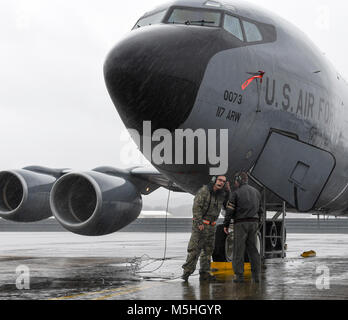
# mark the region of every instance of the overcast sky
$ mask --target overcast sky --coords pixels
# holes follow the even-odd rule
[[[0,0],[0,143],[1,148],[0,169],[20,168],[28,165],[37,164],[50,167],[67,167],[86,170],[102,165],[109,165],[124,168],[128,165],[122,162],[119,155],[124,143],[119,140],[124,127],[106,91],[103,76],[103,63],[108,52],[118,40],[127,34],[141,15],[163,1],[155,0],[135,0],[131,1],[109,0]],[[278,14],[300,27],[320,48],[344,76],[348,76],[348,66],[347,55],[348,5],[343,0],[301,0],[284,1],[272,0],[251,1]],[[151,198],[165,202],[166,193],[158,192]],[[191,201],[191,197],[185,197],[182,201]]]

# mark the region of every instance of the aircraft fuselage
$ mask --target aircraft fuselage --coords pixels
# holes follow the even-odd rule
[[[348,138],[345,129],[348,119],[346,108],[348,104],[348,85],[307,37],[295,27],[278,17],[239,3],[233,7],[226,4],[219,8],[210,8],[200,1],[178,1],[154,11],[167,10],[161,23],[142,27],[133,31],[111,52],[105,65],[106,80],[110,94],[127,128],[141,130],[142,121],[153,121],[154,129],[165,128],[171,131],[178,129],[228,129],[228,151],[229,159],[227,176],[231,177],[238,171],[248,171],[254,166],[272,129],[283,132],[309,144],[330,152],[336,158],[336,166],[316,205],[316,209],[343,215],[348,207],[348,166],[346,162],[348,154]],[[223,22],[217,27],[187,23],[170,23],[171,12],[175,9],[210,10],[221,14],[221,18],[227,20],[226,15],[238,18],[243,28],[243,40],[239,39],[237,33],[232,34],[223,27]],[[208,181],[208,165],[179,165],[167,164],[157,165],[153,163],[156,168],[188,192],[194,193]],[[247,41],[247,23],[256,25],[263,40]],[[241,86],[251,75],[264,71],[263,81],[254,81],[244,91]]]

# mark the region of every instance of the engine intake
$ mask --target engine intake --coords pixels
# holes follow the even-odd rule
[[[0,217],[10,221],[21,222],[34,222],[43,220],[49,218],[52,214],[49,203],[49,194],[56,179],[55,177],[49,175],[38,173],[22,169],[24,170],[16,170],[0,172]]]
[[[109,175],[93,171],[82,173],[69,173],[58,180],[53,187],[51,194],[50,201],[52,211],[57,220],[63,227],[72,232],[80,235],[91,236],[99,236],[113,233],[123,228],[135,220],[140,214],[142,207],[142,201],[140,193],[132,182],[123,177]]]

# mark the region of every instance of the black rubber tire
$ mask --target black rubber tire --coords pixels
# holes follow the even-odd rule
[[[216,262],[226,262],[230,261],[226,258],[226,252],[225,248],[227,235],[225,234],[223,225],[218,225],[216,229],[215,240],[215,244],[214,251],[212,257],[213,261]],[[247,263],[249,262],[249,258],[247,252],[245,252],[245,262]],[[259,240],[260,242],[260,238],[259,236]]]
[[[280,222],[278,223],[277,224],[277,229],[278,235],[280,235],[281,237],[282,231],[282,223]],[[277,244],[276,249],[277,251],[281,251],[282,249],[281,241],[280,238]],[[287,234],[286,228],[285,227],[285,232],[284,245],[286,244],[286,240]]]
[[[266,235],[269,236],[271,232],[272,228],[275,228],[277,236],[281,236],[282,232],[282,222],[280,221],[267,221],[266,224]],[[270,252],[271,251],[281,251],[282,249],[281,239],[277,239],[272,245],[272,242],[270,238],[266,238],[266,251]],[[284,244],[286,243],[286,239],[287,233],[285,228],[285,235]]]
[[[215,238],[215,244],[214,251],[212,257],[213,261],[216,262],[226,262],[225,247],[225,243],[227,235],[226,234],[224,231],[224,225],[218,225],[216,229]]]
[[[272,231],[272,229],[275,233],[275,235],[278,235],[279,233],[278,229],[279,231],[278,222],[268,221],[266,223],[266,236],[270,236]],[[277,250],[277,245],[278,247],[280,243],[279,239],[275,238],[274,241],[274,243],[272,243],[272,239],[268,238],[266,238],[266,251],[268,252]]]

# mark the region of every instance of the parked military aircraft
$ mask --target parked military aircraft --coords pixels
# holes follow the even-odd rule
[[[199,142],[192,149],[184,151],[184,158],[191,150],[195,156],[194,163],[155,162],[150,155],[163,141],[150,140],[150,152],[145,152],[145,140],[159,131],[173,133],[177,130],[228,130],[228,165],[224,171],[230,178],[238,171],[248,171],[258,185],[267,188],[266,199],[271,208],[277,209],[285,200],[292,211],[348,215],[348,133],[345,129],[348,125],[348,87],[346,82],[309,39],[296,27],[277,16],[242,2],[194,0],[177,0],[160,6],[141,17],[129,34],[112,49],[105,62],[104,72],[107,89],[126,127],[133,132],[139,132],[138,146],[154,165],[155,169],[133,168],[126,170],[104,167],[87,172],[31,167],[0,172],[0,217],[17,222],[39,221],[54,215],[62,226],[72,232],[88,236],[109,234],[121,229],[136,219],[142,209],[142,198],[161,187],[176,191],[195,194],[200,187],[208,182],[211,167],[217,167],[217,163],[203,163],[199,157]],[[144,122],[151,122],[151,130],[145,134]],[[214,142],[221,146],[221,136],[217,135]],[[178,152],[172,145],[174,158]],[[224,150],[216,150],[221,154]]]

